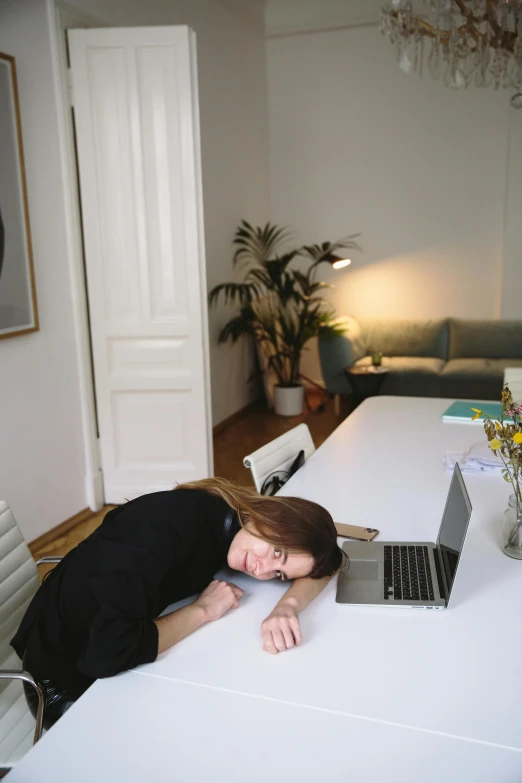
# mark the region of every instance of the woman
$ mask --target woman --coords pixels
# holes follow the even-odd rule
[[[295,580],[261,626],[264,650],[274,654],[302,643],[298,615],[325,586],[341,564],[342,553],[337,544],[335,526],[329,513],[316,503],[298,498],[260,496],[253,490],[216,478],[182,484],[174,490],[147,494],[108,512],[99,528],[73,550],[48,575],[29,606],[12,644],[28,671],[43,684],[46,692],[46,726],[50,726],[94,681],[150,661],[207,622],[219,619],[229,610],[237,608],[243,591],[232,583],[214,580],[214,574],[225,565],[259,579]],[[199,597],[192,603],[159,618],[168,605],[199,592]],[[36,708],[34,691],[27,686],[26,695],[32,711]]]

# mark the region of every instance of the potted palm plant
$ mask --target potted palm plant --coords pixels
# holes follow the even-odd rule
[[[223,326],[218,338],[220,344],[230,340],[234,342],[247,334],[253,337],[265,370],[272,371],[275,376],[274,399],[275,412],[284,415],[297,415],[303,411],[304,388],[301,382],[300,363],[303,350],[310,339],[324,333],[339,334],[344,331],[342,324],[336,321],[334,308],[319,294],[328,284],[316,279],[317,266],[323,262],[345,265],[350,262],[335,255],[339,250],[360,249],[353,235],[335,242],[283,250],[291,236],[286,228],[268,223],[263,227],[254,227],[243,220],[236,231],[234,242],[238,247],[233,258],[233,265],[242,267],[243,279],[239,282],[223,283],[213,288],[209,295],[210,305],[216,304],[222,295],[225,304],[239,305],[239,312]],[[305,258],[309,264],[304,270],[289,266],[292,261]]]

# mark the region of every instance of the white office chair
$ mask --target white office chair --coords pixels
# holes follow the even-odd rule
[[[252,474],[256,488],[260,493],[267,478],[276,472],[286,474],[295,462],[301,450],[304,450],[304,460],[308,459],[315,450],[315,447],[308,426],[302,423],[295,427],[244,458],[243,463],[246,467],[251,469]]]
[[[516,403],[521,404],[522,402],[522,367],[506,367],[504,370],[504,387],[507,383]]]
[[[0,775],[13,767],[41,735],[44,703],[42,690],[29,672],[23,670],[19,659],[10,643],[33,596],[40,584],[37,565],[44,562],[57,562],[62,558],[54,557],[43,558],[35,563],[11,511],[6,502],[0,500]],[[32,685],[38,693],[39,703],[36,723],[26,703],[23,688],[24,681]]]

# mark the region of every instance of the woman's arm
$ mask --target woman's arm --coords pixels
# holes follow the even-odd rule
[[[159,653],[186,637],[206,622],[219,619],[230,609],[237,607],[243,591],[233,584],[215,580],[205,589],[194,603],[154,620],[146,618],[149,608],[138,580],[124,580],[121,584],[115,586],[106,594],[112,600],[101,609],[92,621],[89,631],[89,642],[77,660],[77,667],[80,672],[94,679],[111,676],[137,665],[154,661]]]
[[[239,600],[243,593],[241,589],[235,585],[224,581],[214,580],[201,594],[196,601],[154,621],[158,631],[158,654],[163,652],[192,633],[205,623],[219,619],[229,610],[239,606]]]
[[[329,582],[332,577],[327,577],[320,579],[314,579],[307,577],[303,577],[294,580],[292,584],[281,599],[276,606],[286,603],[293,604],[298,612],[303,611],[323,590]]]
[[[302,639],[298,615],[324,589],[332,577],[327,577],[320,579],[312,579],[308,577],[303,577],[295,580],[267,618],[262,623],[261,630],[263,641],[263,649],[272,654],[289,649],[301,643]]]
[[[167,615],[162,616],[154,621],[158,631],[158,654],[163,652],[195,631],[206,622],[203,610],[194,602],[175,611]]]

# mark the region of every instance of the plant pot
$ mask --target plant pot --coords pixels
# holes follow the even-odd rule
[[[304,386],[301,384],[295,384],[291,386],[274,385],[274,409],[276,414],[284,416],[294,416],[299,415],[303,412],[304,398]]]

